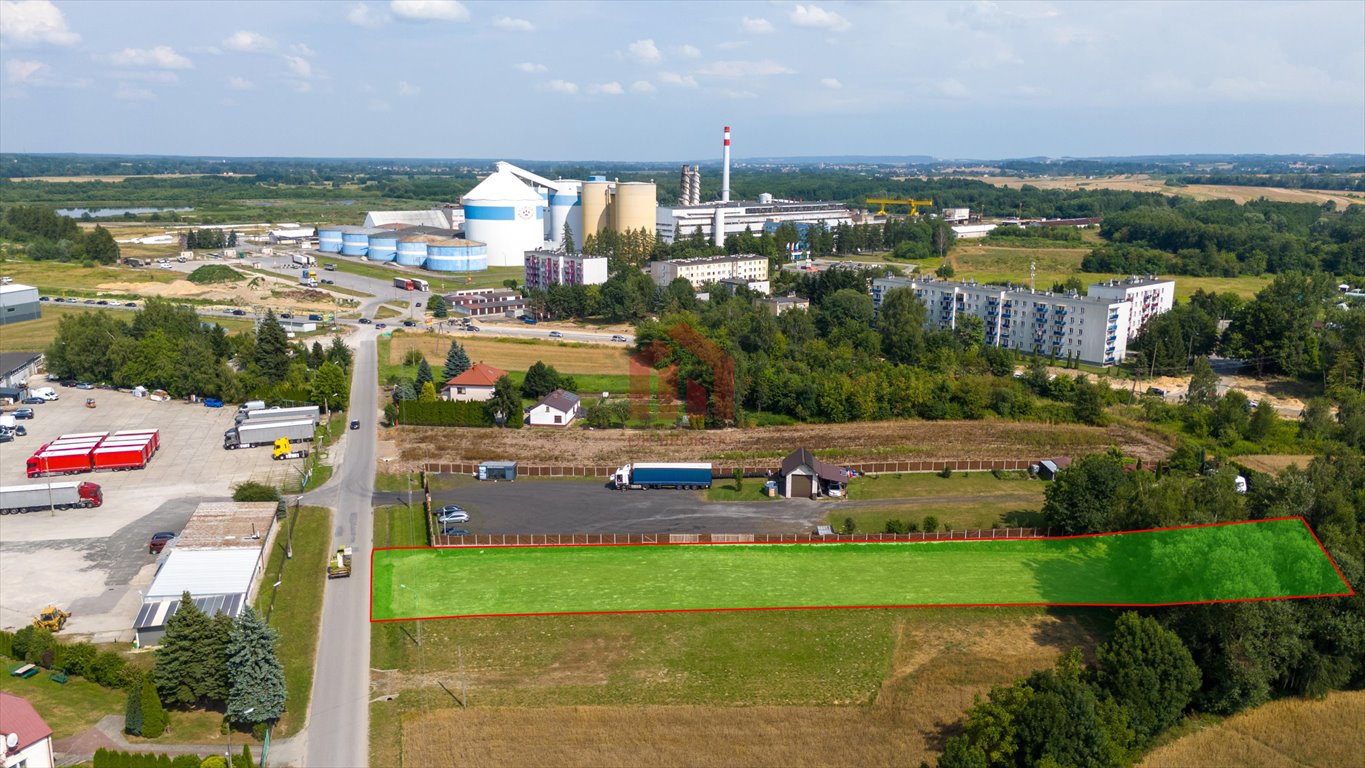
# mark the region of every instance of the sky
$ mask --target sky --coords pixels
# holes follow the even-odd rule
[[[538,160],[713,161],[719,156],[722,125],[732,125],[736,157],[925,154],[948,159],[1203,153],[1365,153],[1365,2],[912,2],[458,2],[454,0],[315,2],[67,2],[0,0],[0,151],[322,157],[491,158]]]

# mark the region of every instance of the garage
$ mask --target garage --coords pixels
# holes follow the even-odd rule
[[[812,494],[812,477],[808,475],[798,474],[793,474],[790,478],[791,482],[790,486],[789,497],[794,498],[809,498]]]

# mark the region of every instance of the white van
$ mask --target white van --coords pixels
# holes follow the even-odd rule
[[[29,396],[42,398],[47,401],[55,401],[59,399],[58,393],[52,387],[42,387],[29,390]]]

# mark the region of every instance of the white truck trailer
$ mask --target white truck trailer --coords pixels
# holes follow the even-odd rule
[[[102,505],[102,491],[100,485],[89,482],[56,482],[17,486],[8,486],[0,487],[0,514],[15,514],[37,510],[98,507]]]
[[[292,442],[305,442],[312,441],[316,425],[310,418],[290,421],[268,421],[260,423],[246,422],[226,430],[224,434],[224,449],[228,450],[253,447],[260,445],[274,445],[277,439],[286,438]]]

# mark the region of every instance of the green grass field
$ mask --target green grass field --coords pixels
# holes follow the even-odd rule
[[[770,545],[498,547],[376,551],[372,617],[380,619],[517,614],[770,608],[998,604],[1115,604],[1142,605],[1345,593],[1347,588],[1305,525],[1297,519],[1057,540]]]

